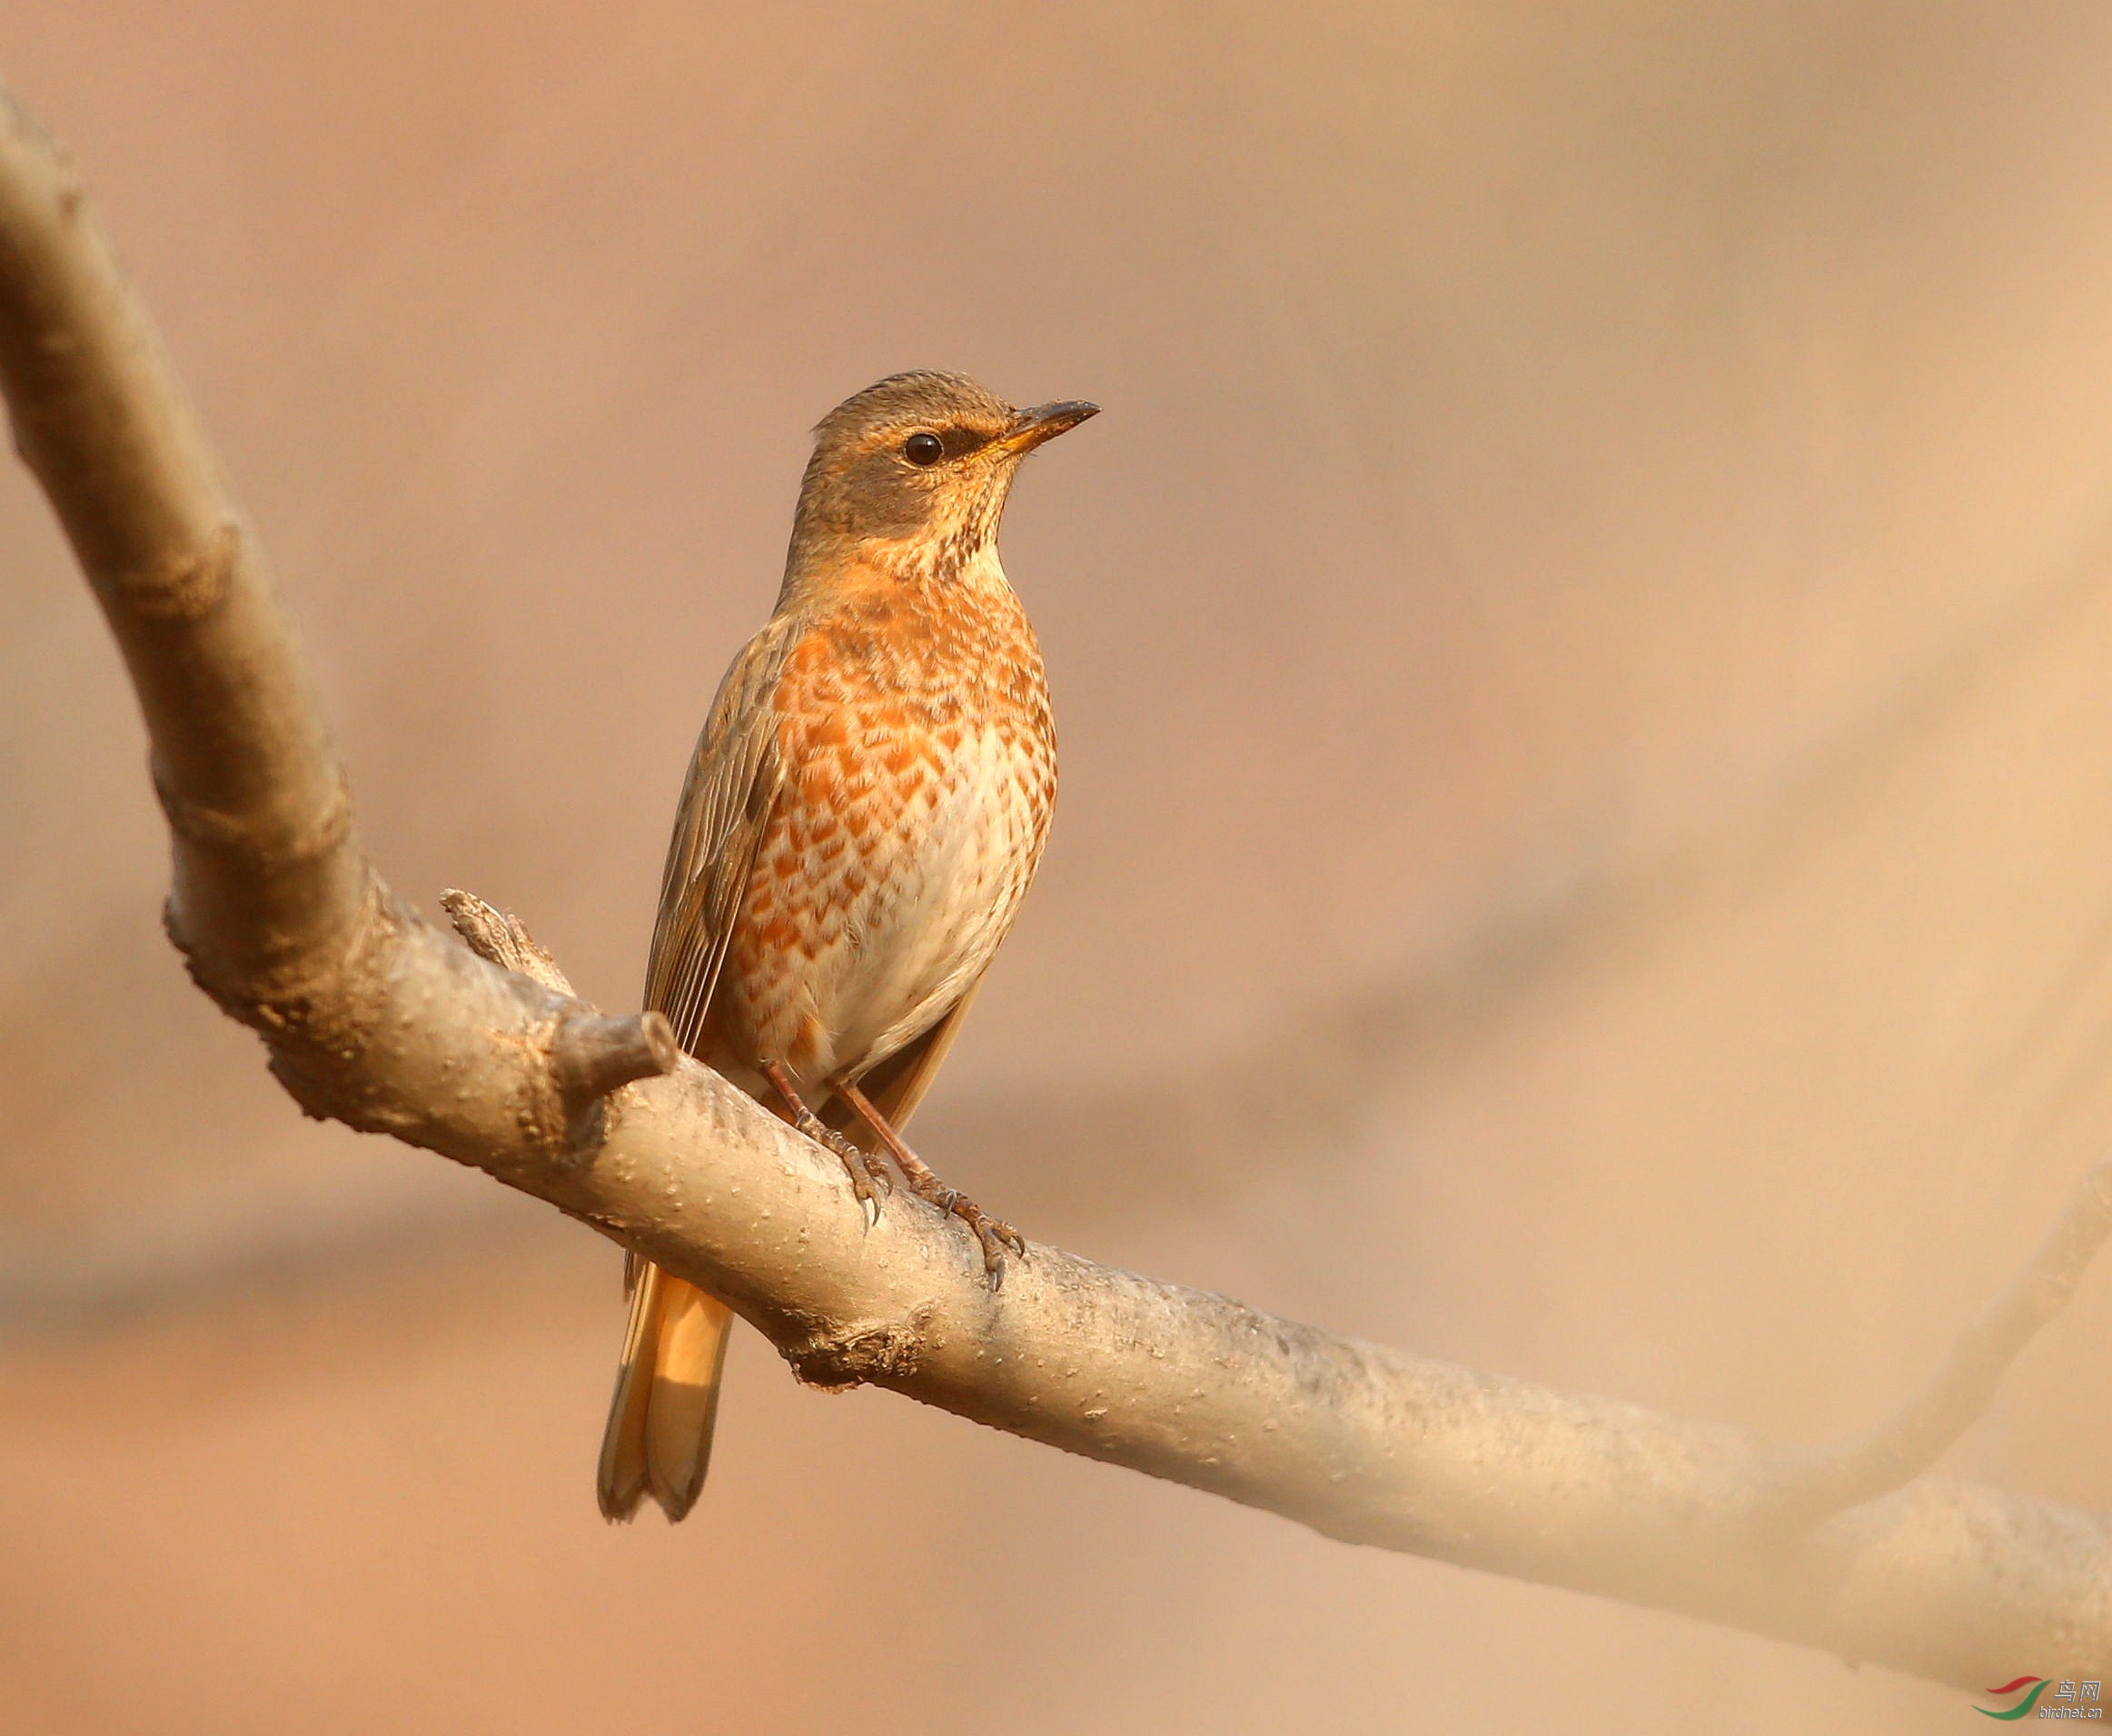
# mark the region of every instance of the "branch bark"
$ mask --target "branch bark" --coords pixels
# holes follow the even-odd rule
[[[724,1297],[815,1384],[878,1384],[989,1425],[1286,1515],[1327,1534],[1703,1617],[1972,1688],[2029,1671],[2112,1675],[2112,1520],[1979,1485],[1928,1478],[1813,1526],[1784,1523],[1771,1497],[1792,1454],[1748,1433],[1471,1371],[1324,1332],[1036,1245],[994,1296],[971,1239],[952,1221],[898,1192],[869,1234],[840,1165],[701,1066],[666,1053],[649,1022],[600,1019],[518,926],[495,915],[480,957],[393,897],[360,850],[344,780],[288,621],[203,436],[65,161],[9,99],[0,115],[0,372],[21,452],[49,494],[125,657],[147,725],[175,863],[167,928],[202,988],[265,1040],[273,1070],[305,1111],[438,1151],[529,1192]]]
[[[2005,1374],[2034,1336],[2066,1307],[2096,1255],[2112,1233],[2112,1158],[2102,1159],[2087,1173],[2023,1271],[1964,1328],[1928,1384],[1869,1434],[1831,1451],[1815,1453],[1787,1471],[1761,1510],[1787,1525],[1809,1524],[1896,1489],[1925,1472],[1986,1412]]]

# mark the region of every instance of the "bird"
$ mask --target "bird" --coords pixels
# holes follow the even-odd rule
[[[994,1289],[1026,1239],[937,1178],[899,1132],[927,1091],[1026,893],[1046,843],[1057,783],[1053,716],[1039,642],[997,557],[998,523],[1026,455],[1098,412],[1096,403],[1065,400],[1018,410],[960,373],[916,370],[892,375],[847,399],[815,427],[775,611],[726,670],[689,763],[669,848],[647,971],[645,1005],[667,1016],[682,1047],[838,1156],[870,1227],[893,1190],[889,1156],[912,1193],[967,1226]],[[629,1320],[597,1473],[600,1507],[609,1520],[629,1520],[649,1494],[672,1523],[691,1511],[708,1472],[731,1311],[706,1291],[635,1255],[626,1256]]]

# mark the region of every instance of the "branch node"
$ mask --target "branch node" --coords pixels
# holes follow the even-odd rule
[[[244,856],[262,868],[284,868],[318,861],[338,849],[351,834],[353,809],[349,790],[341,773],[322,808],[298,830],[275,839],[253,822],[227,814],[181,794],[159,759],[150,755],[149,769],[155,794],[173,833],[189,844],[218,853]]]
[[[193,551],[174,554],[149,566],[124,570],[114,575],[114,589],[124,602],[137,613],[155,620],[183,622],[196,621],[213,610],[226,595],[243,550],[243,537],[240,524],[223,520]]]
[[[533,938],[515,915],[501,912],[472,893],[456,888],[442,891],[440,901],[460,937],[472,953],[503,968],[512,970],[562,996],[574,994],[569,980],[550,953]]]
[[[920,1318],[907,1323],[857,1323],[818,1334],[781,1349],[799,1383],[821,1391],[840,1392],[876,1381],[913,1377],[922,1361],[924,1322]]]
[[[628,1084],[675,1071],[683,1054],[669,1021],[658,1009],[623,1017],[609,1017],[589,1009],[562,1017],[550,1043],[550,1075],[564,1117],[564,1150],[574,1166],[588,1162],[608,1136],[607,1098]],[[520,974],[559,995],[573,998],[575,992],[564,972],[514,914],[501,911],[466,889],[448,888],[441,895],[441,904],[467,948],[487,961]]]
[[[552,1076],[570,1106],[600,1099],[632,1082],[673,1072],[682,1055],[668,1018],[655,1009],[633,1017],[610,1017],[591,1013],[578,1014],[562,1020],[550,1047]]]

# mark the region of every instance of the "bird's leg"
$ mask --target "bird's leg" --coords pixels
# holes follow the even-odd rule
[[[838,1081],[833,1088],[855,1110],[888,1149],[913,1193],[946,1212],[961,1218],[975,1234],[981,1245],[991,1289],[1002,1285],[1005,1254],[1007,1248],[1025,1257],[1027,1243],[1012,1225],[990,1216],[957,1190],[947,1186],[910,1149],[882,1114],[855,1084]]]
[[[842,1162],[859,1200],[868,1229],[878,1221],[881,1198],[893,1188],[883,1160],[864,1151],[841,1134],[825,1125],[804,1102],[782,1065],[772,1060],[759,1063],[759,1071],[782,1100],[786,1118],[801,1134],[834,1153]]]

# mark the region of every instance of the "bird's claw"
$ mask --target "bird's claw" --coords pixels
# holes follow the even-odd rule
[[[840,1133],[828,1126],[803,1106],[795,1125],[801,1134],[829,1150],[841,1161],[858,1198],[868,1232],[878,1224],[882,1199],[892,1191],[893,1181],[880,1158],[864,1151]]]
[[[909,1191],[941,1212],[961,1219],[977,1237],[982,1251],[989,1287],[993,1293],[1002,1287],[1007,1252],[1025,1259],[1028,1248],[1025,1238],[1009,1225],[988,1215],[959,1191],[945,1185],[900,1138],[879,1110],[868,1100],[853,1081],[838,1086],[852,1107],[881,1140],[893,1156]]]
[[[1002,1287],[1007,1252],[1026,1258],[1027,1245],[1023,1235],[1009,1224],[989,1215],[960,1191],[941,1184],[920,1166],[904,1171],[912,1191],[944,1214],[959,1218],[977,1237],[982,1251],[989,1287],[994,1293]]]
[[[882,1199],[891,1189],[892,1183],[875,1159],[837,1136],[840,1145],[830,1143],[845,1167],[859,1204],[868,1233],[878,1222]]]
[[[1008,1251],[1024,1259],[1026,1254],[1026,1242],[1017,1230],[1006,1222],[988,1215],[965,1196],[949,1187],[945,1201],[934,1201],[943,1211],[960,1218],[976,1235],[981,1246],[989,1289],[994,1293],[1002,1288],[1006,1269],[1006,1256]]]

